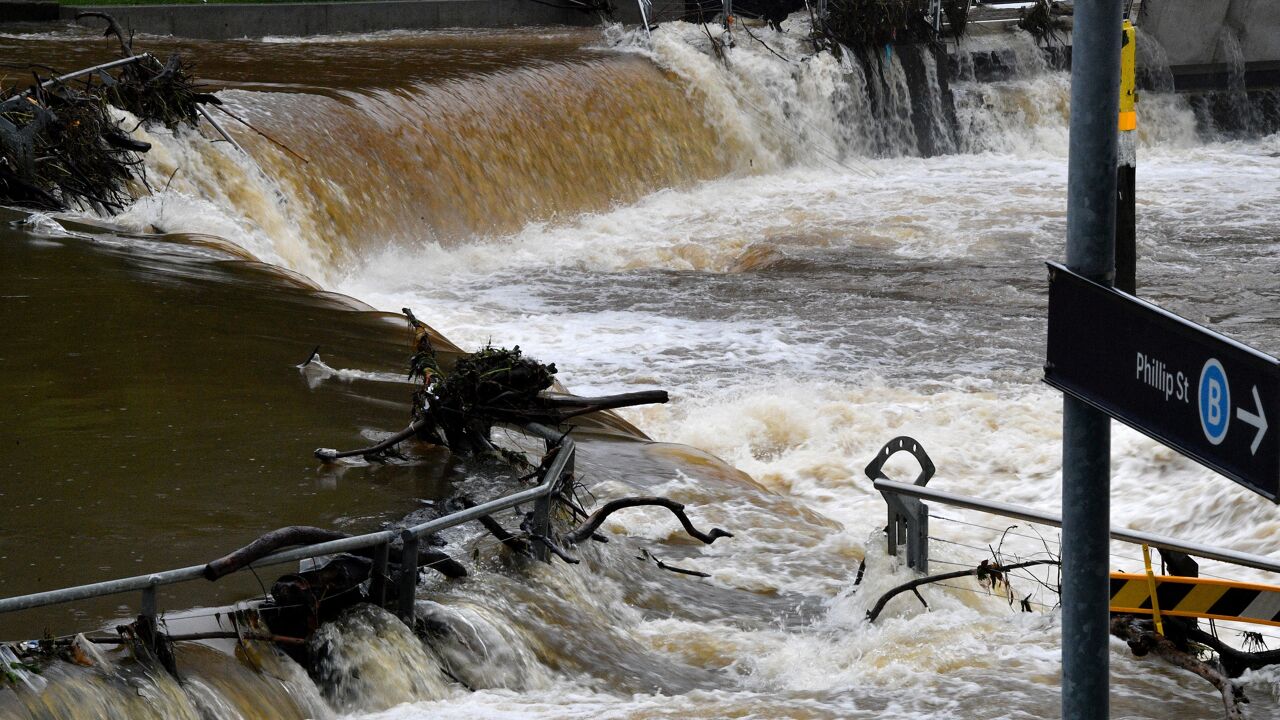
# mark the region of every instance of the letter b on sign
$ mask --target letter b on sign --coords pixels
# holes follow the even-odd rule
[[[1228,381],[1221,363],[1216,358],[1210,358],[1205,364],[1201,372],[1198,391],[1200,422],[1205,435],[1211,444],[1216,445],[1220,444],[1226,436],[1231,415],[1230,392]]]

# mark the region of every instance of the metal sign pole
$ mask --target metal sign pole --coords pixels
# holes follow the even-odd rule
[[[1109,716],[1109,568],[1110,418],[1098,410],[1065,394],[1063,427],[1062,660],[1062,715],[1067,720],[1106,720]],[[1117,126],[1122,0],[1075,0],[1073,36],[1068,178],[1067,267],[1083,276],[1109,286],[1114,283],[1117,143]]]

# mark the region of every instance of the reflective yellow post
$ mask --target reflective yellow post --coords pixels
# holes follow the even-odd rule
[[[1136,130],[1137,124],[1136,103],[1137,99],[1136,88],[1136,29],[1129,20],[1124,20],[1123,25],[1123,36],[1121,54],[1121,72],[1119,118],[1119,130],[1123,132]]]
[[[1162,617],[1158,599],[1157,588],[1151,560],[1149,546],[1144,543],[1142,549],[1148,583],[1149,594],[1152,608],[1154,622],[1158,633],[1164,636]]]
[[[1118,147],[1115,264],[1115,288],[1131,294],[1136,293],[1136,134],[1137,121],[1136,104],[1136,30],[1128,19],[1122,25],[1121,69],[1118,125],[1119,135]]]

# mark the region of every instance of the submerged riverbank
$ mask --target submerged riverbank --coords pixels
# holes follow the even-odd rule
[[[668,516],[620,515],[583,565],[508,572],[483,549],[476,574],[461,584],[426,583],[419,608],[447,637],[424,645],[396,621],[364,618],[336,630],[335,676],[361,680],[324,701],[336,712],[379,717],[1042,717],[1057,713],[1058,629],[1053,595],[1028,584],[1037,611],[1023,614],[975,584],[924,589],[930,608],[904,602],[870,626],[865,607],[908,574],[883,558],[883,504],[860,470],[889,437],[913,434],[940,466],[932,487],[1051,509],[1059,505],[1060,400],[1039,382],[1044,327],[1044,260],[1060,257],[1064,220],[1067,76],[1049,69],[1026,37],[1005,38],[1021,65],[1008,81],[954,83],[956,153],[921,159],[902,65],[886,58],[884,93],[872,99],[865,66],[825,55],[803,60],[794,19],[785,34],[755,29],[782,58],[746,38],[718,62],[696,26],[664,25],[648,49],[616,30],[380,35],[216,45],[156,40],[165,49],[192,47],[232,108],[307,160],[235,128],[253,162],[197,138],[153,134],[149,170],[173,183],[108,222],[115,230],[75,237],[40,220],[3,229],[5,300],[6,323],[22,341],[1,353],[12,429],[44,420],[50,427],[3,437],[20,501],[0,506],[3,594],[64,584],[23,566],[38,557],[61,578],[117,575],[121,548],[145,546],[145,569],[206,560],[284,520],[364,531],[466,481],[436,457],[323,471],[308,456],[314,446],[355,446],[405,422],[403,325],[333,292],[388,311],[408,306],[463,348],[518,344],[581,393],[669,388],[672,404],[622,413],[663,445],[615,437],[584,438],[583,480],[600,500],[640,490],[674,496],[737,537],[711,546],[677,544]],[[1203,127],[1182,97],[1144,95],[1138,210],[1140,294],[1264,348],[1280,346],[1273,282],[1280,232],[1280,138],[1231,139]],[[1265,554],[1278,551],[1275,519],[1251,495],[1134,433],[1116,433],[1115,522]],[[1196,679],[1131,655],[1117,642],[1113,659],[1116,717],[1217,717],[1221,710]],[[935,560],[973,565],[1002,534],[988,519],[958,512],[936,522]],[[100,52],[79,36],[2,37],[3,51],[37,62],[86,65]],[[132,613],[93,605],[4,626],[8,636],[68,632]],[[157,715],[216,705],[207,695],[142,680]],[[1245,678],[1256,714],[1275,710],[1277,678],[1268,670]],[[642,548],[711,577],[680,578],[635,558]],[[336,376],[312,379],[294,368],[316,343]],[[111,692],[97,688],[71,702],[88,714]],[[1114,547],[1116,570],[1140,567],[1132,548]],[[197,595],[173,595],[163,607],[198,605]],[[304,695],[335,684],[294,678]],[[1158,482],[1169,504],[1154,507],[1148,489]],[[192,677],[232,673],[208,661]],[[864,555],[869,565],[861,590],[852,583]],[[1206,564],[1211,574],[1256,575]]]

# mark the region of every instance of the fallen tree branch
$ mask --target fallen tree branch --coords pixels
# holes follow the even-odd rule
[[[669,394],[663,390],[649,390],[605,396],[589,397],[557,393],[542,393],[537,397],[549,406],[562,409],[561,417],[566,419],[587,413],[648,404],[664,404],[669,402]]]
[[[645,506],[658,506],[667,508],[677,517],[688,534],[706,544],[711,544],[719,537],[733,537],[733,534],[719,528],[712,528],[709,534],[699,531],[684,512],[684,505],[667,498],[657,497],[632,497],[610,501],[597,510],[577,528],[561,537],[567,543],[575,545],[590,537],[612,513],[627,508]]]
[[[1209,647],[1218,654],[1224,670],[1228,676],[1233,678],[1241,676],[1246,670],[1255,670],[1272,665],[1280,664],[1280,650],[1266,650],[1259,652],[1248,652],[1237,649],[1228,645],[1215,636],[1189,623],[1183,631],[1187,640]]]
[[[535,541],[543,543],[550,551],[562,560],[570,564],[579,564],[581,560],[571,555],[557,544],[544,535],[536,534],[531,534],[530,538]]]
[[[1141,657],[1151,651],[1168,662],[1198,675],[1214,685],[1221,695],[1227,720],[1245,720],[1240,704],[1248,701],[1239,687],[1222,672],[1197,658],[1192,653],[1179,649],[1169,638],[1154,631],[1150,621],[1143,621],[1131,615],[1116,615],[1111,619],[1110,630],[1111,634],[1126,641],[1136,656]]]
[[[307,526],[288,526],[268,532],[241,548],[206,564],[203,573],[206,579],[213,581],[244,568],[256,561],[286,547],[315,544],[350,537],[343,532]]]
[[[259,560],[287,547],[308,545],[351,537],[348,533],[307,526],[289,526],[266,533],[249,544],[227,555],[206,564],[204,571],[206,579],[213,581],[244,568]],[[467,577],[467,568],[447,554],[433,549],[421,549],[419,553],[421,568],[429,567],[450,578]],[[372,559],[373,547],[353,551],[349,554]],[[394,555],[399,556],[398,548]]]
[[[663,560],[652,554],[646,549],[641,549],[642,554],[635,559],[643,560],[653,560],[659,569],[669,571],[674,573],[687,575],[704,578],[710,577],[709,573],[679,567],[666,564]]]
[[[490,515],[483,515],[475,519],[502,544],[518,554],[528,555],[530,551],[527,542],[513,534]],[[468,509],[476,505],[469,497],[459,497],[454,500],[458,506],[464,509]],[[455,512],[449,508],[448,512]]]
[[[122,57],[130,57],[134,55],[131,40],[127,38],[124,32],[116,20],[110,15],[106,13],[97,11],[84,11],[76,14],[75,19],[78,21],[82,19],[91,17],[105,20],[107,23],[107,27],[102,36],[107,37],[114,33],[120,42],[121,46]]]
[[[923,604],[924,600],[915,588],[931,583],[970,576],[982,577],[988,574],[999,577],[1011,570],[1042,565],[1061,565],[1058,560],[1035,560],[1005,566],[984,562],[976,568],[923,577],[898,586],[885,593],[867,613],[867,619],[871,622],[875,621],[889,600],[903,592],[910,591],[915,592]]]
[[[366,457],[380,453],[409,438],[428,425],[428,420],[424,418],[413,422],[405,429],[370,447],[347,451],[339,451],[328,448],[319,448],[314,451],[315,457],[327,463],[342,458],[357,456]]]

